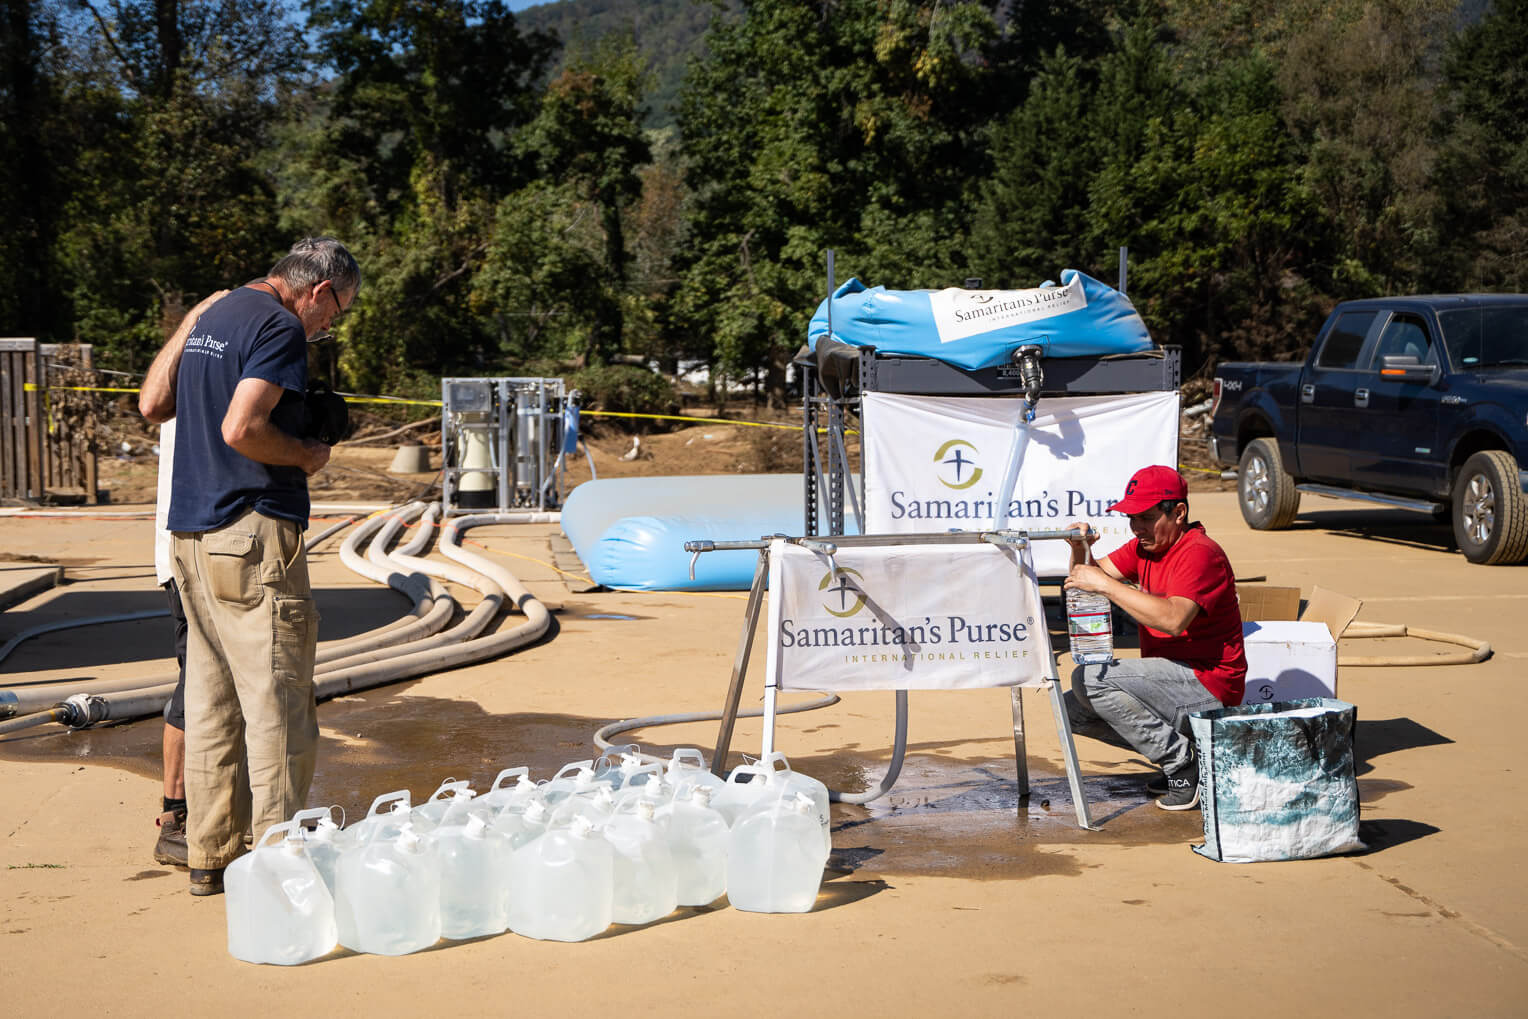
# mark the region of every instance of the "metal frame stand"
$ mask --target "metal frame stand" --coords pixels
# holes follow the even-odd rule
[[[694,559],[704,552],[728,550],[758,550],[758,559],[749,593],[740,638],[721,715],[720,726],[711,765],[712,773],[724,777],[757,626],[763,605],[769,566],[770,537],[751,541],[692,541],[684,546]],[[999,544],[1017,548],[1039,604],[1038,580],[1030,555],[1029,543],[1033,540],[1058,539],[1078,536],[1072,530],[1022,531],[996,531],[885,535],[879,536],[835,536],[831,541],[810,537],[793,537],[783,539],[832,559],[838,548],[919,544]],[[1040,627],[1044,638],[1044,674],[1079,827],[1094,829],[1081,778],[1081,774],[1048,625]],[[1020,814],[1026,811],[1030,787],[1021,687],[1011,687],[1011,706]],[[761,757],[772,753],[778,691],[774,675],[766,679],[764,695],[764,730]]]

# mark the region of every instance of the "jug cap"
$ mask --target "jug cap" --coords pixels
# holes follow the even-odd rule
[[[488,821],[481,811],[472,811],[468,816],[463,833],[466,838],[483,839],[488,825]]]
[[[594,822],[587,816],[583,814],[576,814],[570,820],[569,828],[573,835],[582,838],[591,838],[595,827]]]
[[[699,784],[692,787],[690,795],[691,801],[703,807],[709,807],[714,791],[710,786]]]
[[[539,798],[531,802],[526,808],[524,816],[528,822],[541,823],[546,819],[548,812],[548,808],[545,802]]]
[[[422,835],[415,831],[412,825],[407,823],[402,825],[396,838],[396,844],[401,851],[412,854],[416,854],[422,851],[424,839]]]
[[[642,819],[650,821],[654,819],[657,806],[652,800],[643,798],[635,801],[635,809],[637,813]]]
[[[791,812],[803,815],[809,814],[813,810],[814,806],[813,802],[810,797],[803,793],[798,792],[788,801],[787,805]]]

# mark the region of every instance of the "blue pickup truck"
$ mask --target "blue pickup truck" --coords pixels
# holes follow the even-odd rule
[[[1326,320],[1304,364],[1228,363],[1219,366],[1214,379],[1210,453],[1224,467],[1236,467],[1241,513],[1250,527],[1261,530],[1287,528],[1298,514],[1301,492],[1360,499],[1425,512],[1451,524],[1458,547],[1471,563],[1509,564],[1528,558],[1528,387],[1528,295],[1443,295],[1358,300],[1340,303]]]

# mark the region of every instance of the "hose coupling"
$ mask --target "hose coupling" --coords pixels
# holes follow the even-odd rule
[[[18,713],[19,699],[14,692],[7,690],[0,690],[0,719],[13,717]]]
[[[77,730],[90,727],[109,718],[109,705],[105,699],[97,695],[78,693],[69,697],[58,706],[65,714],[58,720],[68,728]]]
[[[1041,362],[1042,348],[1037,345],[1025,345],[1018,348],[1012,356],[1018,364],[1021,383],[1024,389],[1026,420],[1033,420],[1037,403],[1042,391],[1044,378]]]

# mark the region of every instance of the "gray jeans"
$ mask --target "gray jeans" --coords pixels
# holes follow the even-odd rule
[[[1120,659],[1109,665],[1076,666],[1072,673],[1072,688],[1065,699],[1072,725],[1084,727],[1102,720],[1129,745],[1170,774],[1191,761],[1194,747],[1189,734],[1187,714],[1224,706],[1200,682],[1189,667],[1165,658]]]

